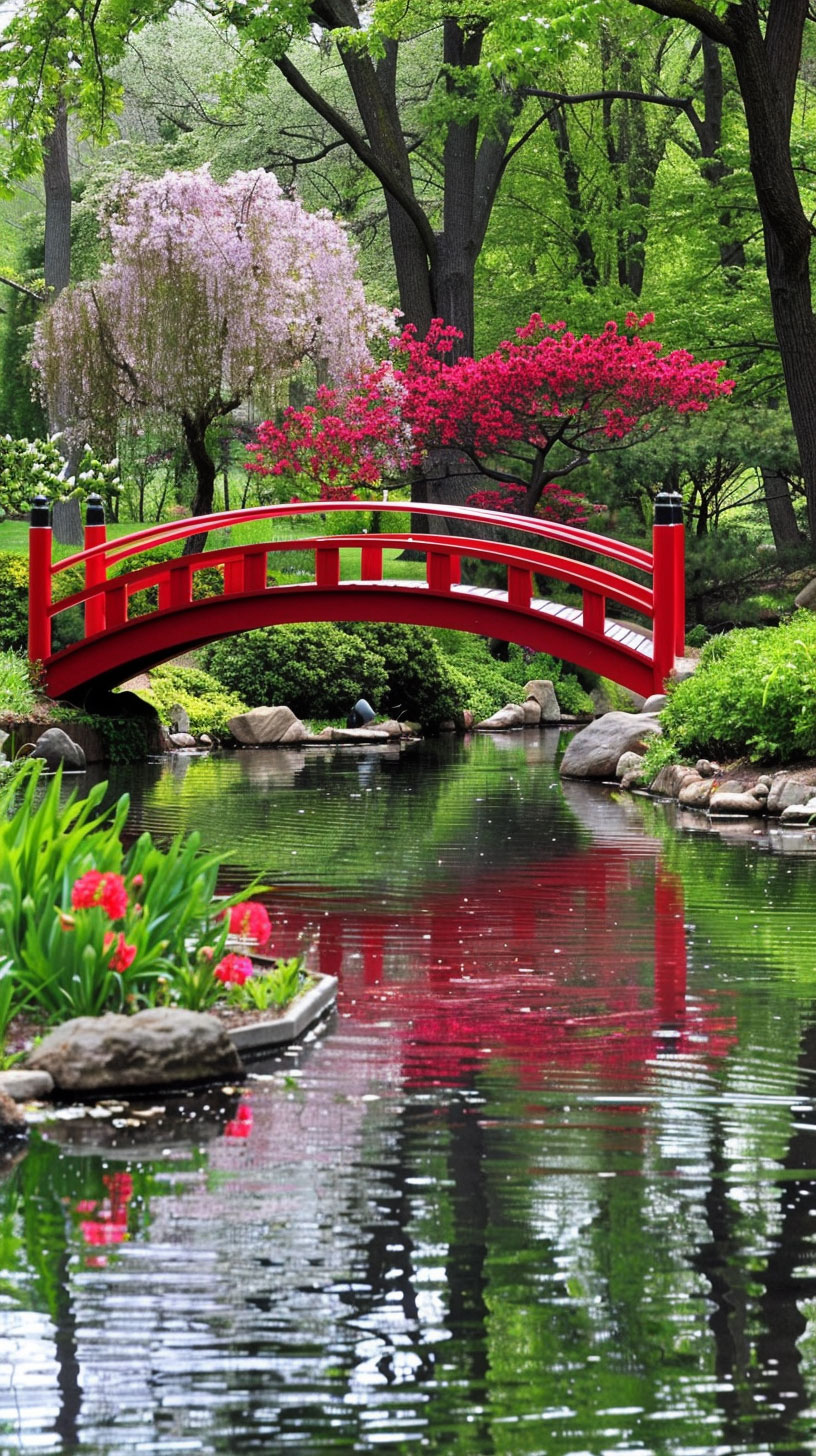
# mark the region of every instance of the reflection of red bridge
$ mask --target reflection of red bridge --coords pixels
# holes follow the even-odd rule
[[[341,1014],[356,1024],[393,1023],[393,1037],[401,1042],[405,1078],[419,1085],[456,1085],[469,1080],[477,1067],[499,1061],[514,1064],[525,1083],[540,1085],[549,1068],[593,1069],[607,1082],[644,1073],[659,1052],[683,1053],[693,1042],[695,1051],[718,1056],[730,1045],[727,1023],[706,1007],[686,1005],[686,935],[681,882],[648,859],[635,859],[595,845],[587,854],[487,877],[462,894],[430,895],[423,910],[380,914],[361,904],[303,915],[300,895],[290,913],[285,892],[276,899],[277,948],[291,952],[299,936],[316,941],[311,960],[317,969],[341,978]],[[653,911],[653,933],[643,931]]]
[[[644,695],[660,689],[684,647],[684,560],[682,510],[668,494],[657,497],[652,552],[580,529],[522,517],[450,506],[411,505],[412,515],[474,523],[512,537],[515,543],[417,532],[290,538],[242,546],[223,546],[156,564],[137,565],[140,554],[207,532],[224,530],[249,521],[277,521],[340,510],[371,512],[371,504],[302,502],[210,516],[153,527],[107,543],[101,502],[89,506],[84,550],[53,564],[48,505],[40,496],[31,512],[29,656],[43,664],[47,692],[53,697],[74,697],[93,684],[112,687],[140,670],[214,639],[262,626],[296,622],[368,620],[442,626],[512,641],[592,669]],[[383,549],[411,547],[426,554],[426,580],[383,580]],[[295,550],[313,553],[313,579],[277,586],[268,569],[276,553]],[[52,622],[60,612],[82,606],[86,615],[83,640],[52,653]],[[490,563],[504,573],[505,587],[485,588],[461,584],[461,563],[468,559]],[[645,580],[630,580],[609,569],[543,549],[549,542],[616,561]],[[581,608],[533,596],[535,581],[544,578],[581,593]],[[203,599],[196,596],[196,572],[217,567],[224,587]],[[85,586],[55,602],[54,587],[69,568],[81,568]],[[340,579],[342,548],[357,548],[360,564],[357,580]],[[149,587],[157,590],[157,608],[133,617],[131,599]],[[647,619],[647,627],[626,626],[607,615],[607,603]],[[133,557],[134,569],[111,577],[110,569]],[[406,511],[404,504],[378,503],[377,512]]]

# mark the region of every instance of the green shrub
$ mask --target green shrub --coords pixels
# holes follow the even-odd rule
[[[28,659],[12,651],[0,651],[0,715],[9,713],[17,715],[25,715],[31,711],[35,702],[35,695],[32,687]]]
[[[383,657],[334,624],[302,624],[258,629],[208,646],[202,656],[206,668],[227,690],[239,694],[251,706],[287,704],[299,717],[345,718],[357,699],[364,696],[378,712],[386,696],[388,683]]]
[[[25,556],[11,552],[0,552],[0,650],[11,650],[24,651],[27,646],[28,622],[28,562]]]
[[[168,723],[171,709],[176,705],[183,707],[189,716],[191,733],[197,736],[205,732],[217,738],[229,737],[228,719],[246,711],[247,705],[242,698],[232,693],[226,693],[218,680],[204,670],[167,663],[150,670],[150,688],[141,690],[140,695],[156,707],[162,721]]]
[[[459,686],[429,629],[401,624],[375,623],[344,624],[342,630],[383,660],[387,677],[387,685],[381,700],[382,710],[412,722],[418,722],[428,729],[434,729],[443,721],[452,719],[463,706]]]
[[[747,754],[754,759],[789,759],[801,756],[816,756],[816,616],[802,611],[781,627],[762,629],[741,629],[716,637],[705,645],[696,673],[672,690],[661,717],[665,735],[681,754],[728,758]]]

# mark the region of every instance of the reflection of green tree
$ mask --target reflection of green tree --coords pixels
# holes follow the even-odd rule
[[[529,861],[539,843],[542,859],[555,854],[545,827],[552,817],[559,817],[559,854],[585,839],[563,802],[550,763],[528,762],[523,744],[499,748],[484,736],[466,753],[442,740],[402,754],[262,751],[258,753],[193,760],[182,778],[166,767],[138,783],[128,769],[128,787],[132,797],[131,824],[150,828],[156,834],[199,829],[205,848],[220,848],[227,854],[230,882],[257,873],[278,883],[292,878],[328,888],[351,885],[363,893],[379,886],[399,885],[405,893],[417,893],[426,882],[458,884],[493,867],[504,869]],[[123,782],[112,772],[111,793],[122,792]]]

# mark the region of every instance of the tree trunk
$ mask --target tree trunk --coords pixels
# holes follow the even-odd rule
[[[61,97],[54,115],[54,128],[43,144],[43,173],[45,200],[45,242],[44,273],[46,287],[51,297],[55,297],[68,285],[70,277],[71,233],[71,184],[68,153],[67,108],[65,100]]]
[[[787,478],[777,471],[763,466],[761,472],[765,501],[776,550],[781,555],[802,545],[802,536],[796,519]]]
[[[216,464],[207,447],[206,432],[211,420],[204,416],[193,416],[185,412],[181,420],[186,446],[196,473],[196,490],[191,509],[191,515],[195,517],[210,514],[213,507],[216,472]],[[186,539],[183,554],[187,555],[202,551],[206,546],[207,532]]]

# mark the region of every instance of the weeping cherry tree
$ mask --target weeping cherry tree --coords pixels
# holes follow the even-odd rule
[[[102,223],[111,257],[98,278],[65,288],[38,325],[32,355],[44,398],[66,399],[71,435],[112,446],[121,428],[171,420],[180,426],[197,477],[192,515],[212,511],[216,466],[206,438],[209,427],[258,391],[267,396],[276,380],[292,374],[309,357],[320,375],[343,385],[371,364],[368,341],[392,321],[392,315],[367,304],[357,273],[355,256],[342,225],[325,212],[314,214],[284,195],[274,175],[261,170],[238,174],[219,185],[206,169],[141,181],[125,175],[111,195]]]

